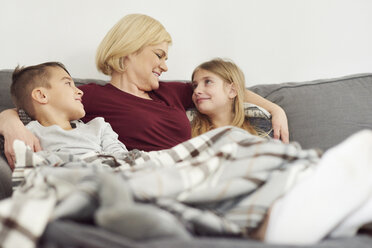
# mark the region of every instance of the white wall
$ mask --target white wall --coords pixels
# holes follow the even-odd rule
[[[0,0],[0,69],[13,68],[18,64],[29,65],[54,60],[63,62],[74,77],[108,78],[96,71],[94,60],[96,48],[107,31],[123,16],[130,13],[144,13],[158,19],[172,35],[175,44],[169,49],[168,72],[163,75],[163,79],[188,79],[194,67],[204,61],[217,56],[231,58],[242,68],[248,81],[247,85],[291,81],[300,81],[339,76],[355,73],[372,72],[372,1],[368,0],[182,0],[54,0]]]

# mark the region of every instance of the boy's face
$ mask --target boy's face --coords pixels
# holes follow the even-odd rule
[[[59,67],[50,67],[49,70],[50,75],[49,82],[51,88],[47,89],[48,95],[48,103],[53,109],[53,113],[60,116],[57,117],[59,118],[63,117],[70,121],[79,119],[85,116],[85,112],[84,107],[82,103],[82,98],[83,92],[75,86],[74,82],[70,76],[66,71]]]

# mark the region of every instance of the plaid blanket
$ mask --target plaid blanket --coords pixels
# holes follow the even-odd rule
[[[85,220],[93,220],[99,226],[134,239],[148,239],[173,236],[180,238],[188,238],[190,234],[249,237],[261,224],[273,202],[291,188],[299,177],[310,172],[319,160],[319,153],[314,150],[303,150],[295,143],[286,145],[277,140],[260,138],[236,127],[223,127],[199,136],[167,150],[152,152],[131,151],[125,159],[116,161],[114,169],[105,158],[95,155],[78,158],[64,154],[52,153],[41,156],[26,149],[16,149],[17,167],[23,174],[25,179],[21,187],[14,193],[13,197],[0,202],[0,242],[5,247],[34,247],[48,222],[58,218],[66,218],[78,221]],[[17,161],[23,161],[22,167]]]

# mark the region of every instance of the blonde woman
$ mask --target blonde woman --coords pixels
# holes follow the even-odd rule
[[[106,35],[97,49],[96,64],[99,71],[111,77],[110,81],[105,85],[88,84],[79,88],[84,92],[83,102],[87,116],[82,121],[88,121],[96,117],[102,117],[111,124],[114,131],[119,134],[119,140],[126,144],[129,151],[134,148],[147,151],[166,149],[171,147],[191,138],[191,127],[185,112],[187,108],[194,107],[191,99],[193,91],[190,84],[171,82],[164,83],[159,81],[160,75],[168,70],[166,63],[168,56],[168,48],[172,41],[171,37],[162,24],[153,18],[142,14],[130,14],[119,20]],[[14,164],[14,152],[11,145],[16,138],[22,140],[36,151],[41,149],[38,139],[26,130],[20,120],[15,110],[6,110],[0,114],[0,133],[5,137],[5,154],[10,164]],[[288,129],[286,116],[283,110],[278,106],[247,90],[247,97],[251,102],[268,110],[273,116],[274,129],[277,138],[288,141]]]
[[[194,137],[218,127],[230,125],[238,127],[246,130],[252,134],[258,135],[265,135],[261,130],[255,130],[250,124],[248,119],[245,114],[244,108],[245,88],[245,78],[243,72],[237,65],[230,61],[217,58],[203,63],[196,68],[192,75],[192,85],[194,90],[192,98],[197,110],[195,116],[192,121],[192,136]]]

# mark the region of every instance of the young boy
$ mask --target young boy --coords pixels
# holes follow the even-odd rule
[[[114,160],[114,166],[118,165],[116,158],[124,163],[142,152],[134,151],[128,152],[124,144],[118,140],[118,135],[112,130],[111,126],[100,117],[96,118],[85,124],[78,120],[85,115],[84,107],[81,103],[83,92],[76,87],[69,73],[61,63],[55,62],[50,62],[23,68],[16,67],[12,77],[11,94],[17,108],[22,108],[33,120],[25,126],[38,137],[42,147],[47,152],[42,157],[28,149],[22,141],[16,140],[13,145],[16,153],[16,166],[13,176],[13,187],[23,181],[23,169],[29,169],[33,165],[45,162],[52,166],[51,158],[63,163],[73,161],[77,165],[92,163],[92,159],[97,159],[100,165],[111,165]],[[147,204],[135,203],[127,185],[112,174],[108,176],[101,173],[94,173],[94,181],[91,177],[85,180],[92,180],[91,184],[101,188],[97,193],[99,201],[102,205],[95,215],[97,225],[133,239],[143,239],[157,237],[175,237],[188,239],[189,235],[184,228],[180,228],[177,219],[165,211]],[[80,183],[76,182],[75,192],[62,199],[69,204],[60,206],[58,211],[54,211],[54,217],[59,216],[71,218],[69,203],[74,201],[73,210],[79,209],[81,205],[87,206],[82,211],[83,218],[87,216],[86,209],[93,209],[97,207],[89,201],[86,192],[79,187]],[[102,180],[102,185],[97,186],[94,182]],[[93,157],[92,152],[99,155]],[[96,158],[103,158],[102,162]],[[116,191],[113,186],[119,187]],[[54,153],[59,155],[53,157]]]
[[[42,148],[47,151],[54,152],[63,152],[75,155],[81,155],[92,151],[100,153],[107,153],[118,158],[123,158],[128,152],[124,144],[118,140],[118,136],[112,129],[109,123],[105,122],[103,118],[96,118],[85,124],[78,120],[85,115],[84,107],[82,103],[83,92],[76,87],[69,73],[62,63],[55,62],[49,62],[22,68],[17,67],[12,76],[11,94],[16,107],[23,109],[33,120],[26,127],[39,138]]]

